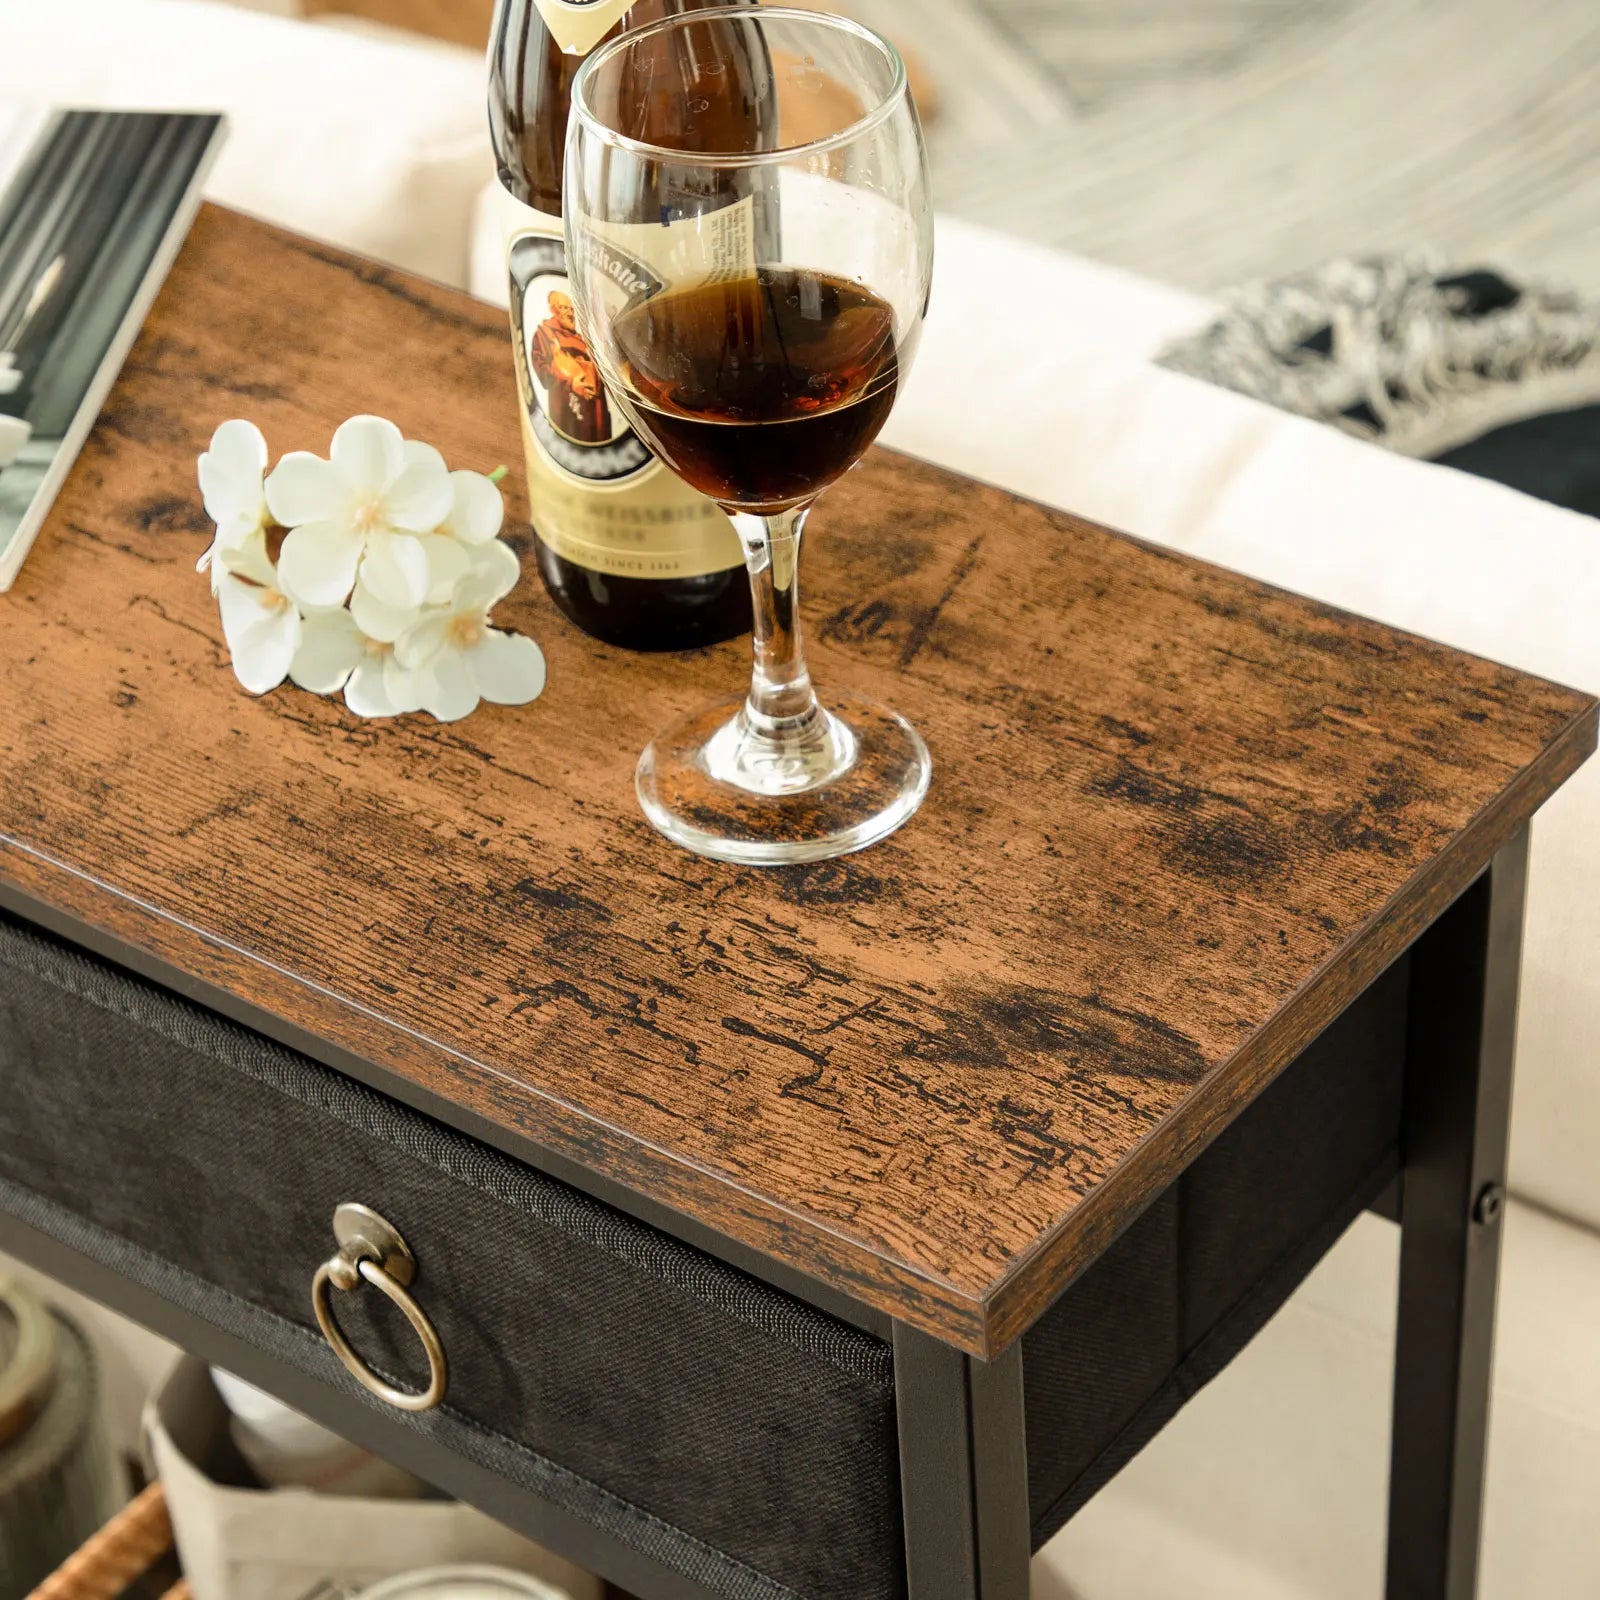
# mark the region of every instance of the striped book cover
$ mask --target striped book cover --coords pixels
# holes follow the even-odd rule
[[[66,109],[40,112],[0,105],[0,592],[10,587],[62,480],[69,469],[194,218],[203,181],[224,137],[224,119],[218,115]]]

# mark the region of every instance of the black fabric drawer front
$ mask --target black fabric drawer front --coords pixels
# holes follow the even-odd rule
[[[810,1600],[891,1600],[903,1591],[891,1355],[886,1345],[317,1064],[9,919],[0,919],[0,1177],[268,1312],[310,1327],[310,1277],[332,1248],[331,1213],[345,1199],[370,1204],[402,1230],[420,1263],[415,1292],[437,1327],[452,1364],[448,1407],[625,1502],[618,1528],[683,1567],[733,1597],[798,1595]],[[422,1365],[413,1341],[377,1294],[339,1295],[337,1311],[354,1344],[392,1375],[420,1384]]]

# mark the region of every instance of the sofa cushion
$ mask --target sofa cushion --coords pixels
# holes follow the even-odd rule
[[[207,189],[209,197],[288,227],[453,284],[465,284],[472,209],[478,190],[494,169],[487,139],[482,60],[476,53],[407,36],[367,37],[202,0],[59,0],[33,5],[7,4],[0,62],[0,99],[142,108],[222,110],[230,116],[230,133]]]

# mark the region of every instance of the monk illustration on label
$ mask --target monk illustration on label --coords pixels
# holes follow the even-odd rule
[[[548,296],[549,316],[537,327],[530,346],[530,364],[547,391],[549,419],[563,435],[579,443],[600,444],[610,441],[613,430],[607,401],[593,356],[576,326],[574,307],[568,295],[553,289]]]

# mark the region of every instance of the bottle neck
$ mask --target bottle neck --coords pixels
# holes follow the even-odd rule
[[[493,25],[488,56],[491,137],[500,181],[512,196],[545,216],[561,216],[564,150],[573,81],[584,59],[603,43],[622,32],[673,16],[732,3],[739,0],[594,0],[590,4],[570,5],[561,0],[500,0]]]

